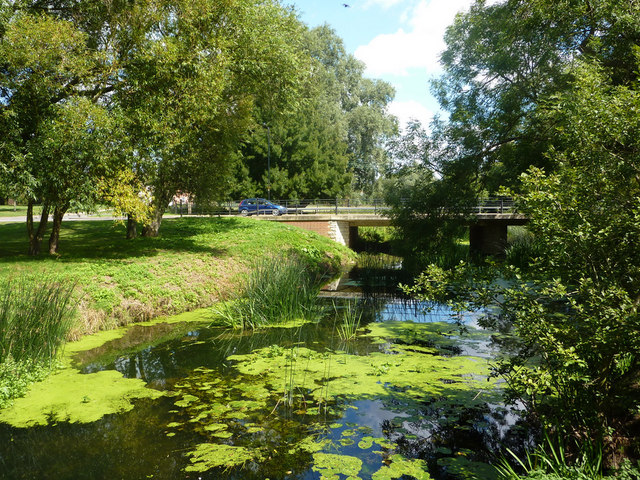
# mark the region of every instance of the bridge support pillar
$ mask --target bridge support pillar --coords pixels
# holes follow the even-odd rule
[[[349,226],[349,243],[346,245],[350,248],[353,249],[358,246],[359,238],[359,233],[358,226]]]
[[[350,236],[351,230],[350,225],[348,221],[328,221],[329,229],[329,237],[335,241],[344,245],[349,246],[351,245],[351,241]]]
[[[507,231],[508,227],[506,223],[494,223],[490,224],[479,224],[470,226],[470,252],[485,255],[504,256],[507,244]]]

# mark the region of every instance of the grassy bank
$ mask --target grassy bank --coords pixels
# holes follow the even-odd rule
[[[76,294],[80,300],[72,333],[74,337],[99,330],[144,320],[163,314],[174,314],[210,305],[222,298],[226,298],[240,286],[250,265],[261,258],[273,256],[288,256],[294,253],[312,268],[329,270],[348,260],[352,254],[348,249],[315,234],[274,222],[260,221],[250,218],[184,218],[163,220],[160,237],[125,240],[125,226],[106,221],[64,222],[61,234],[60,255],[31,258],[25,254],[27,247],[25,224],[0,224],[0,280],[18,276],[36,284],[44,278],[61,283],[76,283]]]

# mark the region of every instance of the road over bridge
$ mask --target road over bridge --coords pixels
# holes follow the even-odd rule
[[[280,222],[295,226],[315,232],[348,246],[353,246],[357,243],[359,227],[368,226],[391,226],[391,218],[381,211],[380,213],[327,213],[291,214],[279,216],[261,215],[257,218],[263,220]],[[470,249],[478,253],[494,255],[503,255],[507,244],[507,229],[509,225],[525,225],[528,219],[523,215],[515,212],[508,212],[479,212],[472,214],[469,221],[470,237]]]

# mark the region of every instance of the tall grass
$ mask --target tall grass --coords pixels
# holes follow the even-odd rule
[[[40,362],[53,360],[71,327],[75,308],[72,298],[74,284],[63,285],[53,282],[45,282],[38,285],[21,277],[0,284],[0,363],[10,358],[17,362],[29,361]]]
[[[322,314],[323,308],[319,305],[317,298],[320,287],[319,279],[309,271],[307,264],[294,256],[286,258],[271,257],[258,261],[251,270],[245,286],[234,300],[217,305],[214,309],[215,316],[224,323],[230,326],[246,328],[255,328],[266,325],[299,319],[312,320],[319,318]]]
[[[535,451],[526,453],[526,457],[523,461],[515,455],[511,450],[507,449],[512,458],[511,464],[505,457],[496,467],[499,477],[504,480],[536,479],[541,480],[631,480],[640,478],[640,470],[629,462],[623,462],[617,469],[613,469],[609,472],[605,472],[602,447],[587,440],[577,444],[572,448],[567,448],[560,439],[552,439],[545,431],[544,441]],[[567,456],[566,451],[572,451],[571,460]],[[515,468],[512,464],[515,459]]]
[[[345,306],[341,308],[341,316],[338,311],[338,307],[334,304],[334,308],[336,312],[336,317],[340,318],[340,322],[337,326],[337,332],[340,338],[344,341],[352,340],[356,337],[357,331],[360,327],[363,314],[363,309],[354,302],[352,301],[348,301]]]
[[[531,233],[524,227],[509,227],[508,240],[507,248],[505,252],[506,262],[510,265],[523,269],[527,269],[535,259],[541,257],[544,253],[541,245]]]
[[[66,336],[72,326],[75,304],[72,300],[74,285],[70,284],[64,285],[50,281],[38,284],[22,278],[0,283],[0,409],[8,406],[14,398],[22,396],[32,382],[43,380],[50,372],[56,355],[63,344]]]

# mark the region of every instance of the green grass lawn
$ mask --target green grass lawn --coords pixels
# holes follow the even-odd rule
[[[124,225],[108,221],[63,221],[58,256],[43,255],[34,259],[25,254],[28,248],[25,223],[0,224],[0,280],[21,276],[37,282],[45,278],[75,283],[80,305],[75,335],[146,319],[165,314],[173,314],[209,305],[234,293],[252,263],[266,256],[281,256],[298,255],[315,268],[334,268],[353,257],[352,251],[320,235],[275,222],[236,217],[232,218],[180,218],[164,220],[158,238],[139,238],[126,241]]]
[[[0,217],[7,217],[26,216],[27,211],[27,207],[19,205],[18,206],[6,205],[0,205]],[[40,216],[41,211],[41,207],[34,207],[34,213]]]

